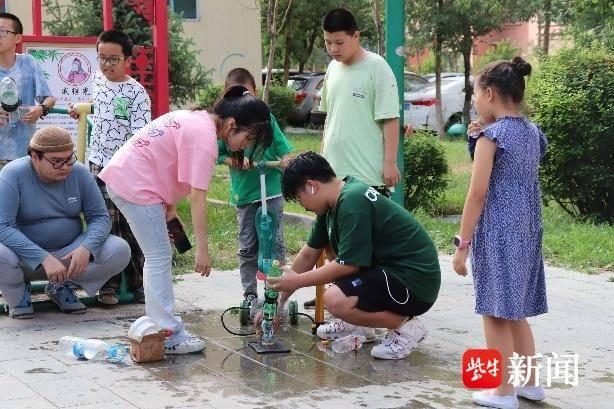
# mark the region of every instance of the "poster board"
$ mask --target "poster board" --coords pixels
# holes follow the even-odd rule
[[[69,43],[32,42],[23,44],[23,52],[33,56],[41,68],[53,95],[56,99],[55,107],[68,107],[69,103],[89,102],[92,98],[93,75],[98,68],[96,48],[96,44],[88,43],[79,44]],[[50,125],[54,125],[68,130],[75,140],[77,132],[77,121],[64,114],[50,114],[44,119],[37,121],[37,129]]]

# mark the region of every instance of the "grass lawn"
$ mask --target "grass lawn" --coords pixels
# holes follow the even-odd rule
[[[564,212],[555,202],[543,208],[544,228],[544,257],[549,264],[592,273],[614,270],[614,226],[598,225],[576,221]],[[461,214],[470,178],[471,162],[468,156],[465,143],[461,141],[444,141],[447,156],[450,169],[449,178],[449,186],[443,197],[435,206],[435,215],[419,210],[412,213],[425,226],[441,253],[453,254],[453,249],[450,238],[459,231],[459,217],[453,217]],[[236,216],[233,208],[228,206],[209,206],[208,214],[210,250],[214,267],[220,269],[231,269],[237,267],[237,244],[236,240],[237,234]],[[227,166],[217,166],[209,191],[208,197],[226,201],[229,201],[229,175]],[[299,250],[308,234],[307,229],[286,223],[285,227],[286,243],[290,258]],[[297,153],[311,150],[320,151],[320,134],[292,134],[288,136]],[[175,265],[177,273],[192,269],[193,250],[182,255],[176,255]],[[192,236],[188,201],[183,201],[179,206],[179,211]],[[287,203],[284,210],[298,213],[309,214],[297,203]]]

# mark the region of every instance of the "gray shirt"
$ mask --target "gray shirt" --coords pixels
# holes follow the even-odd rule
[[[44,183],[36,174],[31,158],[27,156],[13,161],[5,166],[0,173],[0,242],[15,252],[23,262],[33,269],[40,265],[48,253],[62,248],[73,242],[76,237],[84,231],[83,224],[80,216],[83,214],[86,226],[85,238],[82,245],[92,252],[101,246],[108,236],[111,228],[111,221],[99,188],[89,171],[82,163],[75,163],[69,175],[64,181],[53,183]]]

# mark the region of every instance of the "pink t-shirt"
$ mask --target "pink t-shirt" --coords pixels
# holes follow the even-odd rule
[[[125,200],[140,205],[148,205],[160,203],[174,204],[190,194],[192,187],[207,190],[213,173],[218,153],[215,124],[207,112],[182,110],[165,114],[141,129],[115,153],[111,160],[99,175],[109,188]]]

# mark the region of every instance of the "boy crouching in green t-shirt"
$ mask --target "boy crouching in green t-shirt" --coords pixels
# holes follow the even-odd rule
[[[375,338],[375,328],[384,327],[390,329],[385,339],[370,352],[373,357],[384,359],[403,359],[426,337],[426,329],[416,317],[429,310],[437,298],[441,279],[437,251],[426,231],[406,210],[367,185],[350,176],[338,179],[328,162],[317,153],[307,152],[292,159],[284,171],[282,182],[283,193],[286,200],[296,200],[305,208],[316,213],[317,217],[308,241],[299,252],[291,267],[283,266],[284,275],[279,279],[270,278],[272,288],[282,292],[282,304],[298,288],[334,282],[324,293],[324,302],[329,312],[339,319],[318,328],[317,333],[320,338],[330,340],[353,334],[364,335],[369,341]],[[336,258],[323,267],[312,269],[323,250],[329,246]]]

